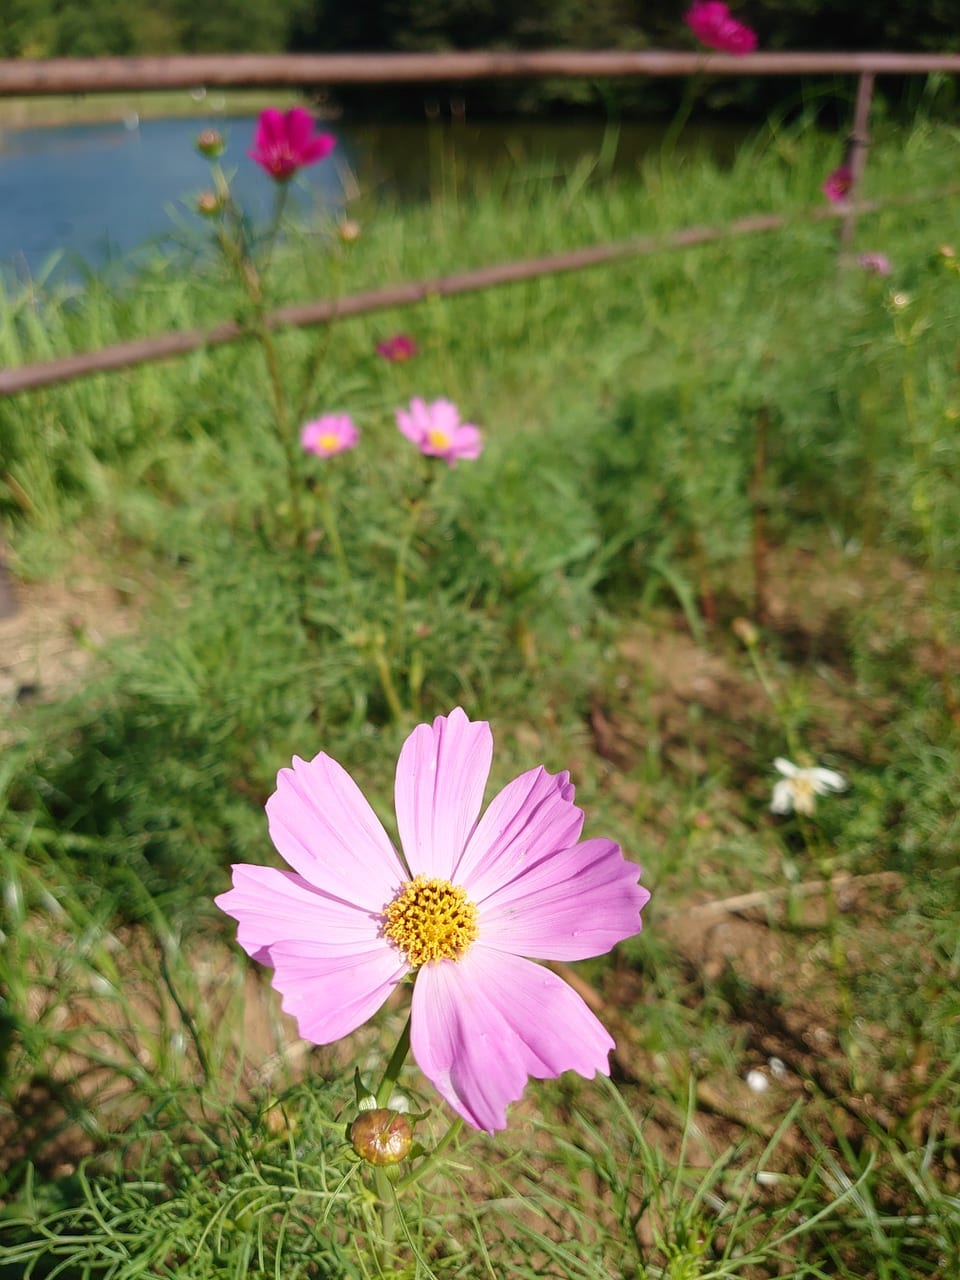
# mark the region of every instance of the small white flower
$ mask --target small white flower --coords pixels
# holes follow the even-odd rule
[[[816,804],[816,796],[845,790],[847,785],[843,776],[832,770],[816,767],[802,769],[783,757],[774,759],[774,766],[783,777],[775,783],[770,807],[772,812],[779,814],[788,814],[794,811],[806,815],[814,814]]]

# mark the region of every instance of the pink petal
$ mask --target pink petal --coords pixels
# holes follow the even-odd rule
[[[401,863],[377,817],[352,778],[340,765],[322,752],[309,763],[295,757],[292,768],[279,771],[276,790],[266,805],[271,838],[281,855],[310,885],[367,911],[379,913],[394,898],[407,877]]]
[[[414,443],[419,445],[421,438],[421,433],[417,427],[411,414],[403,410],[398,410],[396,414],[397,426],[403,435]]]
[[[264,964],[273,965],[269,947],[281,940],[295,938],[323,945],[331,956],[341,955],[345,950],[362,951],[376,943],[381,933],[381,913],[371,913],[323,893],[292,872],[248,864],[238,864],[233,867],[233,889],[215,898],[216,905],[239,922],[237,942],[253,958]]]
[[[253,144],[255,149],[262,152],[267,152],[278,145],[285,138],[285,124],[283,112],[275,108],[267,108],[259,116]]]
[[[409,411],[403,410],[397,410],[396,417],[398,426],[404,436],[416,444],[420,444],[430,428],[430,416],[424,401],[420,397],[416,397],[411,400]]]
[[[607,839],[592,839],[547,856],[521,870],[480,904],[479,926],[482,946],[543,959],[575,960],[608,952],[615,944],[641,930],[640,912],[651,894],[637,883],[640,868],[622,857],[619,847]]]
[[[579,997],[553,973],[520,958],[494,952],[475,944],[460,962],[444,961],[424,966],[417,974],[412,1001],[412,1050],[419,1067],[453,1109],[476,1128],[491,1132],[506,1126],[506,1107],[522,1095],[528,1077],[553,1078],[569,1068],[590,1079],[597,1072],[608,1073],[608,1055],[615,1043]]]
[[[296,106],[287,111],[284,121],[284,128],[285,136],[291,150],[300,162],[303,151],[309,144],[314,128],[313,116],[303,107]]]
[[[283,994],[282,1009],[295,1018],[301,1037],[317,1044],[331,1043],[354,1031],[374,1014],[409,970],[409,966],[389,944],[379,939],[367,949],[332,954],[324,944],[306,940],[277,941],[270,949],[271,962],[274,966],[273,986]]]
[[[456,405],[445,399],[438,399],[429,406],[428,414],[430,428],[441,432],[448,436],[453,437],[461,426],[459,411]]]
[[[467,889],[470,897],[478,904],[500,887],[557,850],[577,844],[583,824],[583,813],[573,802],[575,790],[566,771],[553,776],[540,766],[521,775],[502,789],[492,800],[454,868],[453,879]]]
[[[478,458],[482,452],[483,446],[482,435],[478,428],[471,424],[464,424],[458,428],[452,440],[451,453],[458,459],[470,460]]]
[[[420,725],[410,734],[403,746],[396,769],[395,804],[401,843],[411,874],[450,878],[477,820],[492,759],[492,735],[488,722],[471,722],[461,708],[456,708],[446,717],[437,717],[431,725]]]
[[[336,144],[336,140],[333,135],[323,134],[310,139],[304,146],[301,153],[301,163],[308,164],[323,160],[332,152]]]

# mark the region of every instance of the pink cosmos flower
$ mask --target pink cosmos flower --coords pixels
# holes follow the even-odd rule
[[[327,414],[305,424],[301,432],[301,444],[304,450],[317,456],[327,458],[355,447],[359,438],[359,431],[348,414]]]
[[[824,194],[831,203],[839,203],[845,200],[852,187],[853,177],[851,168],[844,163],[831,172],[822,184],[822,190]]]
[[[376,352],[385,359],[392,362],[404,362],[417,354],[417,344],[411,336],[401,333],[376,344]]]
[[[402,434],[414,443],[424,455],[443,458],[451,468],[461,459],[472,460],[480,456],[483,448],[482,436],[476,425],[461,423],[457,407],[449,400],[439,399],[428,404],[417,396],[411,400],[409,411],[399,409],[396,413],[397,424]]]
[[[752,29],[734,19],[727,5],[719,0],[697,0],[684,15],[685,23],[701,43],[711,48],[735,55],[751,54],[757,47],[757,35]]]
[[[490,1132],[506,1126],[506,1107],[522,1095],[528,1077],[554,1078],[569,1068],[588,1078],[607,1071],[613,1040],[576,993],[555,974],[523,957],[570,961],[601,954],[639,930],[648,891],[638,884],[639,869],[607,838],[580,839],[583,822],[567,772],[551,775],[541,766],[522,774],[499,792],[479,816],[494,749],[490,727],[457,709],[415,729],[403,745],[396,769],[395,804],[402,859],[357,786],[340,765],[323,753],[279,772],[276,791],[266,804],[271,838],[292,871],[246,864],[233,866],[233,888],[215,901],[239,922],[238,941],[251,957],[274,968],[273,982],[306,1041],[329,1044],[361,1026],[408,975],[412,975],[411,1048],[420,1069],[454,1110],[474,1127]]]
[[[313,134],[314,122],[309,112],[298,105],[284,113],[274,107],[264,110],[259,117],[252,150],[247,154],[277,182],[287,182],[302,167],[323,160],[333,150],[336,140],[331,134]]]
[[[881,253],[865,253],[858,256],[858,265],[865,271],[871,274],[882,276],[889,276],[892,271],[892,265],[888,257]]]

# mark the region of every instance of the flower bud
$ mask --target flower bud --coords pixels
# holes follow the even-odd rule
[[[224,138],[218,130],[211,128],[206,128],[198,135],[195,145],[200,154],[212,160],[222,155],[225,145]]]
[[[759,634],[755,625],[748,619],[744,617],[736,617],[730,626],[733,632],[747,648],[751,648],[757,644],[759,639]]]
[[[222,203],[220,198],[215,192],[209,191],[204,191],[197,197],[196,208],[197,212],[203,216],[208,217],[216,216],[220,212]]]
[[[380,1167],[395,1164],[406,1157],[412,1145],[413,1131],[409,1119],[404,1115],[393,1110],[380,1108],[362,1112],[353,1122],[350,1128],[350,1140],[357,1155],[372,1165]]]

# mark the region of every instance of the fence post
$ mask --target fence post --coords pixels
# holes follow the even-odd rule
[[[857,215],[856,204],[866,163],[870,140],[868,130],[875,76],[871,70],[859,73],[853,128],[848,138],[846,160],[850,173],[849,203],[841,221],[840,246],[841,255],[850,248],[854,237]]]

